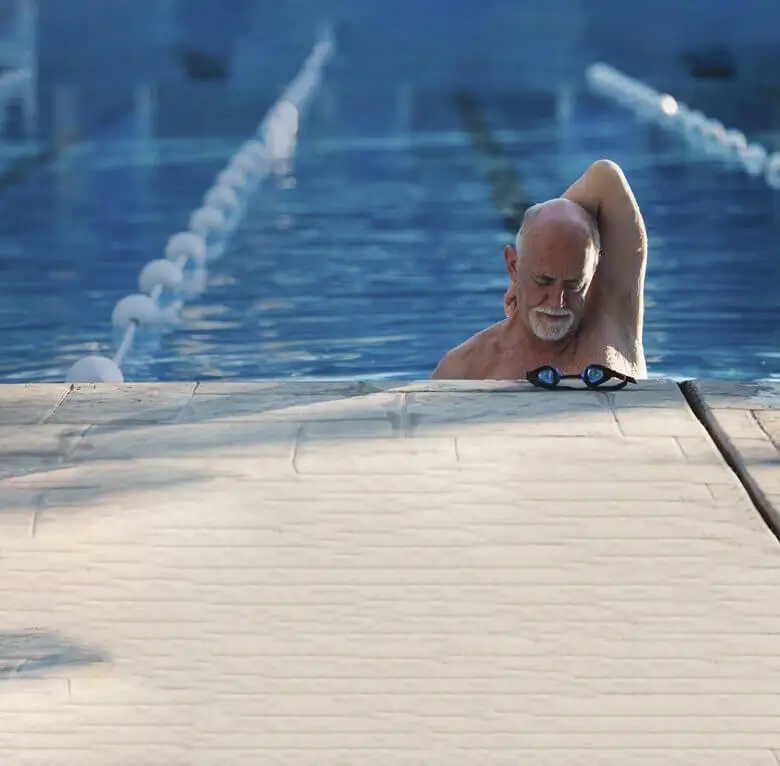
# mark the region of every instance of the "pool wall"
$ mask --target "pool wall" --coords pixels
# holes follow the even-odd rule
[[[780,22],[780,5],[762,0],[730,0],[716,4],[698,0],[681,3],[665,0],[643,5],[604,0],[598,4],[581,0],[556,0],[542,4],[496,0],[461,5],[455,13],[446,0],[401,0],[391,3],[380,0],[289,0],[285,2],[178,0],[39,0],[41,134],[49,138],[54,130],[54,88],[64,84],[75,89],[79,131],[96,131],[120,119],[132,107],[134,87],[143,82],[174,89],[194,83],[204,89],[216,90],[225,84],[246,91],[278,91],[287,81],[312,41],[315,27],[324,18],[339,22],[339,46],[350,65],[360,64],[364,81],[376,87],[408,80],[420,88],[458,86],[503,89],[549,89],[581,78],[583,67],[602,58],[633,75],[679,91],[689,85],[697,51],[724,45],[741,88],[753,87],[773,98],[771,86],[780,80],[779,49],[772,37]],[[268,101],[279,93],[271,92],[262,95]],[[201,79],[216,73],[217,80]],[[224,66],[224,79],[217,71]]]

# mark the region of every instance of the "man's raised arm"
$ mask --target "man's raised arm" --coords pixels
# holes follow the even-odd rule
[[[567,189],[562,196],[578,204],[593,215],[598,223],[601,241],[602,256],[599,268],[599,277],[605,292],[605,299],[626,310],[626,319],[634,323],[641,338],[643,318],[643,299],[647,252],[647,238],[645,226],[638,204],[624,174],[617,164],[609,160],[600,160],[593,163],[583,175]]]

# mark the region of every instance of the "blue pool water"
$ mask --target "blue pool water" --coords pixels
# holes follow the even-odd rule
[[[506,278],[501,250],[509,237],[493,204],[483,165],[449,100],[441,99],[429,113],[404,124],[402,108],[388,110],[386,121],[367,121],[359,106],[324,97],[302,127],[292,190],[267,182],[255,195],[223,258],[210,267],[207,291],[185,305],[181,326],[165,334],[141,333],[123,368],[128,380],[161,380],[289,377],[427,377],[446,350],[500,318]],[[751,379],[780,375],[780,266],[776,254],[780,223],[780,197],[762,183],[694,153],[677,138],[636,122],[635,117],[583,92],[576,95],[571,119],[558,118],[553,98],[543,103],[519,93],[510,101],[484,99],[485,114],[529,195],[536,200],[556,196],[595,159],[608,156],[623,166],[645,214],[650,237],[645,344],[651,374]],[[161,256],[167,238],[181,229],[240,139],[232,134],[224,138],[160,140],[155,163],[149,163],[150,145],[106,140],[82,145],[55,164],[34,171],[4,190],[0,220],[0,323],[0,381],[62,381],[73,362],[92,351],[112,355],[118,339],[109,326],[112,307],[135,289],[143,264]]]

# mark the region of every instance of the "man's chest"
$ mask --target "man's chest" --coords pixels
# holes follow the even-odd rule
[[[617,328],[602,326],[585,335],[578,337],[575,342],[563,349],[557,349],[552,343],[549,351],[542,352],[519,348],[498,351],[485,361],[485,373],[483,377],[490,379],[523,379],[527,372],[542,366],[550,365],[555,367],[564,374],[578,374],[589,364],[600,364],[620,372],[634,376],[643,374],[644,360],[637,358],[636,343],[631,339],[622,337]]]

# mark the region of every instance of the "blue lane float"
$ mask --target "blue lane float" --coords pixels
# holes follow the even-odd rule
[[[336,49],[331,30],[327,27],[294,79],[264,117],[255,134],[241,145],[204,195],[201,206],[189,216],[187,231],[176,233],[168,240],[163,258],[151,261],[144,266],[139,276],[138,292],[124,297],[115,305],[111,319],[113,326],[122,331],[122,338],[113,357],[91,355],[78,360],[67,373],[66,382],[124,383],[122,368],[138,331],[143,328],[163,328],[176,322],[184,300],[178,298],[163,307],[160,300],[165,290],[176,296],[194,295],[205,289],[208,263],[221,257],[234,230],[242,219],[248,200],[261,183],[272,173],[284,184],[290,177],[290,164],[295,151],[301,118],[320,85],[325,67]]]

